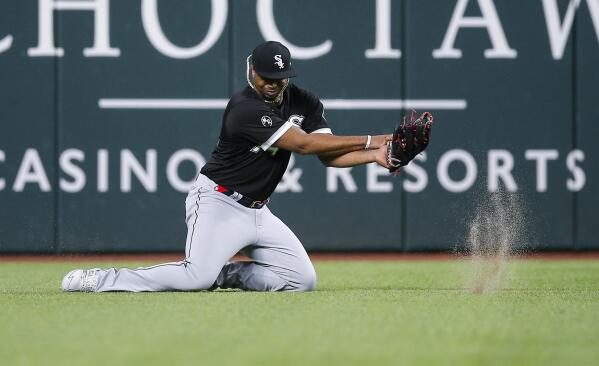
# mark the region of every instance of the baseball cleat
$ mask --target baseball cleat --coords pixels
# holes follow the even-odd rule
[[[92,292],[96,289],[98,282],[100,269],[96,268],[87,270],[77,269],[70,271],[63,279],[61,287],[63,291],[72,292],[76,291],[87,292]]]

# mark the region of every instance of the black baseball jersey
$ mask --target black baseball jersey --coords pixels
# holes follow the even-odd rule
[[[201,172],[218,184],[256,200],[265,200],[271,195],[280,181],[287,167],[291,152],[271,146],[290,128],[300,128],[307,133],[331,133],[324,116],[322,103],[315,95],[289,82],[281,104],[276,106],[267,103],[249,86],[231,98],[224,112],[221,130],[218,143],[206,165],[202,168]]]

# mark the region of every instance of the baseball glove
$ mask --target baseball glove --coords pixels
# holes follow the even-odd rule
[[[387,160],[389,171],[392,175],[397,175],[402,167],[408,164],[416,156],[421,152],[425,150],[429,143],[433,119],[432,113],[425,112],[416,119],[417,113],[413,109],[408,123],[405,114],[401,125],[397,125],[393,133],[392,141],[388,142],[387,147]]]

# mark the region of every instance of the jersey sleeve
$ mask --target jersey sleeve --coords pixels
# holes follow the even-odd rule
[[[306,119],[304,123],[303,128],[306,133],[323,133],[332,134],[331,128],[329,127],[325,117],[324,111],[324,107],[320,99],[311,93],[307,93],[308,102],[307,104]]]
[[[265,151],[267,150],[290,128],[294,126],[292,122],[286,121],[281,118],[267,106],[260,103],[254,103],[252,100],[233,107],[229,112],[225,121],[228,132],[233,138],[240,138],[248,140],[255,144]]]

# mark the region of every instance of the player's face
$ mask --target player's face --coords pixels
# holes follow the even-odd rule
[[[282,90],[288,85],[289,79],[269,79],[263,78],[255,72],[253,72],[254,81],[254,85],[257,91],[261,94],[264,99],[269,100],[275,100]]]

